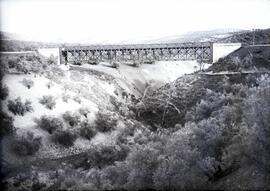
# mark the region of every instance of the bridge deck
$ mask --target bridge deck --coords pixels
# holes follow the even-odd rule
[[[196,60],[206,62],[212,62],[213,52],[213,42],[185,42],[187,43],[147,44],[132,44],[110,45],[102,45],[80,46],[66,46],[60,49],[61,63],[65,62],[66,63],[70,62],[77,63],[87,62],[114,61],[128,61],[151,62],[159,60]]]
[[[64,49],[67,50],[110,50],[129,49],[155,49],[174,48],[184,48],[207,47],[212,45],[212,43],[210,42],[188,42],[186,43],[169,43],[151,44],[132,44],[108,45],[100,45],[82,46],[65,46]]]

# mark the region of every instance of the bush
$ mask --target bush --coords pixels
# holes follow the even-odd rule
[[[236,72],[240,70],[241,68],[241,61],[239,57],[231,56],[227,56],[223,58],[220,58],[217,62],[212,65],[214,66],[210,68],[214,71],[213,72],[229,71],[233,71]]]
[[[56,65],[57,63],[57,57],[55,57],[52,55],[47,59],[47,63],[50,65]]]
[[[80,122],[80,115],[77,113],[71,113],[70,111],[66,111],[68,112],[65,112],[62,116],[65,121],[71,126],[73,127],[74,126],[78,125]]]
[[[90,111],[88,108],[80,108],[79,111],[79,113],[85,117],[86,118],[87,118],[87,114],[91,112]]]
[[[63,102],[66,102],[66,104],[71,97],[69,96],[71,95],[64,94],[62,97]]]
[[[8,68],[15,68],[16,64],[17,64],[18,60],[17,60],[13,58],[12,57],[9,61],[8,59]]]
[[[118,69],[120,66],[121,65],[117,62],[113,62],[112,65],[112,67]]]
[[[74,101],[80,104],[81,104],[81,99],[77,96],[76,95],[73,99]]]
[[[55,107],[56,103],[56,102],[53,96],[49,95],[44,95],[40,100],[39,102],[47,108],[51,110]]]
[[[22,84],[29,89],[32,87],[33,87],[34,83],[31,79],[27,79],[25,77],[22,81]]]
[[[9,111],[10,111],[15,115],[19,115],[23,116],[26,112],[30,112],[34,110],[33,109],[31,105],[31,102],[28,100],[25,101],[25,103],[22,102],[20,97],[19,97],[14,100],[9,100],[8,102],[8,106],[7,104]]]
[[[96,120],[95,121],[96,125],[96,129],[101,132],[107,132],[115,128],[117,124],[117,119],[113,118],[110,114],[102,112],[98,112],[96,116]]]
[[[128,153],[126,152],[128,151],[123,148],[118,146],[105,146],[101,145],[103,146],[94,147],[90,149],[84,157],[85,157],[85,160],[81,160],[77,162],[78,163],[74,166],[78,168],[81,167],[85,169],[96,168],[101,168],[105,166],[114,164],[117,161],[122,161],[126,158]]]
[[[248,92],[248,97],[245,101],[246,108],[244,115],[244,121],[247,127],[243,130],[247,132],[246,138],[244,136],[244,146],[245,152],[248,157],[250,162],[254,164],[259,165],[261,169],[265,169],[265,176],[270,176],[270,154],[269,150],[270,146],[270,102],[270,83],[269,76],[267,75],[261,78],[259,82],[259,86],[257,87],[250,88]]]
[[[16,66],[17,67],[15,67],[18,72],[23,72],[24,74],[28,74],[30,72],[31,68],[31,67],[28,62],[29,61],[22,60],[18,62]]]
[[[0,135],[1,137],[4,136],[13,134],[15,131],[15,129],[13,125],[13,118],[9,116],[5,113],[2,111],[0,111],[0,128],[1,126],[0,130],[1,134]]]
[[[33,133],[28,132],[26,136],[16,137],[15,138],[12,142],[11,147],[13,152],[17,155],[22,156],[33,155],[40,149],[41,145],[41,137],[34,137]]]
[[[5,100],[7,98],[9,91],[7,86],[1,86],[0,94],[0,98],[1,100]]]
[[[46,131],[51,134],[57,130],[62,130],[64,126],[63,122],[59,119],[54,117],[42,115],[40,119],[36,119],[35,121],[38,127]]]
[[[94,127],[86,120],[87,121],[83,121],[80,125],[81,129],[80,127],[80,136],[81,136],[89,140],[91,140],[96,134],[97,133]]]
[[[139,67],[140,66],[140,62],[137,62],[137,61],[133,63],[134,68],[135,67]]]
[[[77,138],[76,135],[68,131],[55,131],[52,137],[52,139],[54,142],[66,147],[68,147],[73,146],[74,142],[76,139]]]
[[[44,183],[37,182],[33,182],[31,189],[33,191],[38,190],[42,190],[45,186],[46,188],[46,184]]]
[[[46,84],[46,85],[49,90],[53,85],[54,85],[51,81]]]

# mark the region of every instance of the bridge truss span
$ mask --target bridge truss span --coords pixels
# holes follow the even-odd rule
[[[67,46],[60,48],[60,63],[71,63],[76,64],[96,62],[100,62],[104,61],[109,62],[117,61],[120,62],[127,61],[144,63],[145,62],[163,61],[184,60],[196,60],[200,62],[212,63],[213,53],[213,43],[209,42],[201,42],[197,43],[192,42],[188,43],[180,43],[158,44],[137,44],[115,45],[103,45],[81,46]]]

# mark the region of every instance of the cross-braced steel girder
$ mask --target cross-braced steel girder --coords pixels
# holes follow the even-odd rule
[[[196,43],[192,42],[193,43],[181,43],[159,44],[142,44],[120,45],[103,45],[81,46],[68,46],[60,48],[61,63],[82,63],[108,61],[110,62],[115,61],[130,61],[149,62],[158,61],[165,60],[163,61],[178,60],[196,60],[202,62],[212,63],[213,51],[213,43],[209,42],[200,42]]]

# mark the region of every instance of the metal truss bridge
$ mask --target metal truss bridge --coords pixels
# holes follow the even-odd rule
[[[122,62],[145,63],[152,63],[155,61],[165,61],[188,60],[195,60],[199,62],[212,63],[213,59],[213,42],[191,42],[189,43],[180,43],[158,44],[137,44],[115,45],[102,45],[80,46],[67,46],[60,48],[60,63],[69,63],[76,64],[89,63],[110,62]]]

